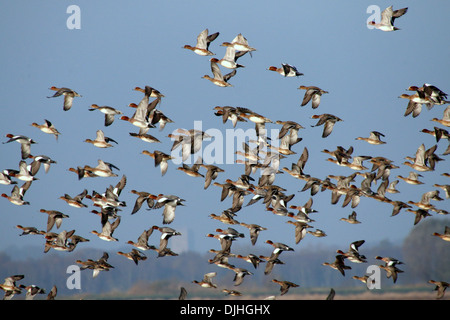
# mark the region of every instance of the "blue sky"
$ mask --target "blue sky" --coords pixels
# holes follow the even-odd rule
[[[225,226],[209,217],[211,213],[219,214],[231,206],[231,199],[220,202],[221,189],[213,186],[203,191],[203,179],[186,176],[172,164],[163,178],[150,157],[141,154],[143,149],[170,152],[172,141],[166,136],[177,128],[192,129],[195,121],[202,121],[202,129],[233,129],[230,123],[223,124],[212,108],[225,105],[246,107],[273,120],[294,120],[306,128],[299,133],[303,140],[292,148],[298,153],[282,160],[282,167],[288,167],[297,160],[306,145],[310,156],[304,172],[323,180],[328,175],[351,175],[354,171],[325,161],[329,157],[320,150],[354,146],[354,155],[385,156],[401,167],[391,172],[391,182],[399,175],[407,176],[411,168],[401,165],[405,156],[413,156],[422,142],[428,148],[436,144],[433,137],[420,132],[424,128],[432,129],[435,124],[429,120],[442,117],[444,106],[424,109],[418,118],[404,117],[407,101],[397,97],[411,85],[433,84],[444,91],[449,92],[448,15],[450,4],[446,2],[398,1],[393,9],[409,6],[407,14],[395,21],[400,31],[388,33],[367,28],[368,6],[377,5],[382,10],[392,3],[384,1],[335,2],[281,1],[232,1],[212,3],[208,1],[134,1],[132,5],[119,1],[47,1],[35,2],[2,2],[0,11],[2,76],[0,80],[1,136],[9,133],[30,136],[39,143],[32,147],[32,154],[44,154],[57,161],[46,175],[42,170],[25,197],[31,206],[18,207],[3,199],[0,203],[0,250],[12,246],[40,245],[36,237],[18,237],[17,224],[45,229],[47,217],[39,209],[58,210],[69,215],[59,231],[75,229],[76,233],[92,240],[87,245],[113,251],[138,237],[145,228],[162,224],[161,210],[139,212],[130,216],[136,196],[129,192],[133,189],[158,194],[175,194],[186,200],[186,206],[177,208],[175,220],[170,226],[184,233],[177,241],[188,242],[193,250],[202,251],[218,247],[216,240],[205,238],[206,234]],[[350,225],[338,219],[349,215],[353,209],[330,204],[331,192],[325,191],[314,196],[313,227],[324,230],[329,236],[322,238],[307,237],[298,246],[330,245],[340,247],[363,238],[368,245],[387,239],[393,241],[402,240],[413,228],[414,214],[404,211],[391,218],[392,206],[364,197],[356,209],[361,225]],[[159,108],[174,121],[161,132],[154,128],[149,132],[161,140],[163,144],[148,144],[128,135],[137,130],[131,124],[117,119],[110,127],[104,127],[102,113],[88,111],[90,104],[111,105],[130,117],[134,111],[127,104],[140,102],[142,94],[132,90],[136,86],[153,86],[165,95]],[[242,33],[257,51],[238,60],[244,65],[230,81],[233,87],[220,89],[201,77],[211,73],[208,59],[181,48],[186,44],[195,44],[197,35],[206,28],[221,35],[209,46],[219,60],[226,51],[220,44]],[[58,198],[64,194],[76,195],[83,190],[102,192],[119,181],[123,173],[129,180],[121,196],[128,205],[121,213],[122,221],[115,234],[120,243],[107,243],[90,234],[90,230],[101,230],[99,218],[90,212],[94,208],[87,198],[88,209],[73,209]],[[260,243],[268,239],[294,245],[294,231],[285,218],[272,215],[259,203],[238,212],[237,220],[269,227],[261,236]],[[418,201],[423,193],[434,189],[433,183],[448,184],[448,179],[440,175],[449,171],[446,157],[433,172],[423,173],[424,186],[411,186],[401,181],[398,185],[399,195],[389,195],[393,200]],[[117,178],[79,179],[67,169],[87,164],[95,166],[99,158],[120,167]],[[310,197],[309,192],[299,192],[305,183],[286,174],[277,175],[276,183],[296,195],[290,204],[303,205]],[[304,91],[296,89],[301,85],[314,85],[328,91],[317,110],[300,106]],[[0,144],[0,169],[17,169],[20,159],[19,144]],[[75,99],[71,110],[63,112],[61,98],[47,99],[52,85],[72,88],[83,96]],[[330,137],[321,138],[322,127],[312,128],[316,121],[310,116],[323,113],[334,114],[345,121],[337,123]],[[111,149],[97,149],[83,140],[94,137],[99,128],[119,143]],[[267,70],[270,65],[293,64],[305,75],[297,78],[286,78]],[[78,5],[81,11],[81,29],[68,30],[66,23],[70,15],[66,11],[69,5]],[[50,119],[61,133],[59,141],[31,126],[32,122],[43,123],[44,119]],[[226,170],[215,181],[236,180],[243,172],[243,165],[220,165]],[[384,133],[387,145],[375,146],[354,139],[367,136],[374,130]],[[445,140],[439,143],[437,154],[442,154],[448,144]],[[435,205],[449,211],[448,199]],[[1,192],[9,193],[13,187],[0,185]],[[237,125],[245,130],[254,126],[249,122]],[[268,129],[277,129],[278,125],[268,125]],[[235,227],[248,235],[246,228]],[[443,219],[435,214],[430,219]]]

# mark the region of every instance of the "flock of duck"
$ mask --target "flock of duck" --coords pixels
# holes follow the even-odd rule
[[[267,239],[263,242],[272,247],[271,254],[266,256],[251,253],[244,255],[233,253],[232,246],[235,241],[245,241],[247,232],[239,232],[239,228],[247,229],[252,247],[257,243],[260,233],[271,227],[240,221],[239,211],[261,201],[267,211],[284,218],[295,227],[294,238],[297,246],[307,234],[322,238],[327,234],[319,229],[311,231],[313,220],[309,215],[318,212],[313,207],[313,196],[319,192],[331,191],[331,204],[337,204],[343,196],[343,207],[349,205],[355,209],[363,197],[392,205],[392,217],[404,209],[415,214],[415,225],[433,212],[437,214],[449,213],[433,204],[449,198],[450,185],[433,184],[445,192],[444,198],[438,189],[425,193],[418,202],[390,200],[386,193],[399,193],[396,187],[400,179],[411,185],[423,184],[420,179],[422,172],[434,171],[442,160],[435,152],[443,139],[449,139],[450,133],[441,126],[450,127],[450,106],[446,107],[442,119],[432,119],[438,124],[431,130],[424,128],[423,132],[435,136],[436,145],[428,149],[422,143],[415,154],[402,164],[412,169],[408,177],[398,176],[398,180],[390,181],[390,171],[400,167],[392,160],[379,156],[353,156],[353,147],[346,149],[340,146],[333,150],[322,150],[331,157],[326,160],[354,171],[350,176],[328,175],[324,180],[307,174],[306,166],[309,156],[308,148],[304,147],[300,157],[288,167],[282,167],[281,162],[296,155],[292,147],[302,140],[298,131],[306,128],[294,121],[274,121],[245,107],[217,106],[212,109],[215,116],[220,117],[225,125],[229,120],[234,127],[243,122],[250,122],[255,125],[256,140],[243,143],[243,151],[235,152],[245,159],[235,161],[244,165],[244,171],[236,180],[226,179],[223,183],[217,182],[224,169],[204,161],[201,157],[191,166],[184,162],[177,169],[192,177],[204,179],[204,189],[214,186],[221,188],[220,202],[232,197],[232,206],[219,215],[211,214],[210,218],[220,222],[222,226],[204,236],[219,240],[219,249],[211,249],[212,257],[207,261],[212,265],[230,270],[234,273],[234,286],[238,287],[264,263],[264,274],[269,276],[276,265],[285,263],[279,258],[296,249],[286,244]],[[171,237],[181,236],[180,232],[168,226],[174,221],[176,208],[184,205],[185,200],[180,196],[167,194],[153,194],[146,191],[130,190],[137,197],[131,215],[136,214],[144,205],[150,210],[162,209],[162,226],[154,225],[138,236],[136,242],[130,240],[126,243],[134,247],[128,252],[116,252],[137,265],[148,258],[144,251],[155,250],[158,257],[179,255],[169,248]],[[91,104],[89,111],[101,111],[104,115],[104,127],[111,126],[117,117],[137,128],[138,132],[129,132],[130,136],[151,144],[160,141],[148,132],[158,126],[160,130],[173,121],[157,108],[164,96],[160,91],[148,86],[133,88],[144,95],[138,104],[130,103],[129,107],[135,110],[133,116],[128,117],[114,107]],[[45,155],[34,156],[35,140],[25,136],[7,133],[3,144],[15,142],[21,145],[19,169],[6,169],[0,172],[0,184],[13,186],[11,193],[1,195],[15,205],[31,205],[26,199],[26,192],[35,182],[42,164],[46,173],[52,165],[57,165],[56,161]],[[113,233],[120,226],[121,218],[119,213],[127,204],[119,199],[128,179],[124,174],[115,186],[111,185],[103,192],[83,190],[79,195],[64,195],[60,197],[67,205],[80,209],[89,208],[84,199],[90,200],[95,208],[92,212],[100,217],[101,230],[90,232],[102,240],[118,242]],[[69,216],[59,211],[40,209],[47,217],[47,230],[40,230],[34,227],[17,225],[24,235],[44,236],[44,252],[51,250],[71,252],[81,243],[89,241],[86,237],[75,234],[75,230],[55,232]],[[205,74],[204,78],[221,87],[232,86],[229,82],[244,65],[237,63],[238,59],[247,54],[251,55],[256,49],[250,46],[246,38],[241,33],[230,42],[222,42],[227,51],[222,59],[210,58],[212,77]],[[420,86],[408,86],[414,93],[399,96],[409,100],[404,116],[419,117],[423,104],[429,108],[448,104],[447,95],[431,83]],[[180,148],[183,162],[197,153],[208,134],[198,130],[176,129],[169,136],[173,142],[171,152]],[[367,258],[359,251],[365,240],[351,242],[347,251],[337,249],[334,261],[322,263],[344,276],[353,263],[367,263]],[[287,190],[275,183],[277,174],[284,172],[305,183],[300,192],[310,192],[311,198],[303,205],[287,205],[295,196],[286,194]],[[26,289],[26,299],[32,299],[38,294],[44,294],[45,290],[34,285],[15,284],[24,279],[24,275],[11,275],[0,286],[7,300]],[[68,169],[80,179],[99,177],[118,177],[114,164],[99,160],[96,167],[86,165]],[[198,35],[196,46],[185,45],[183,49],[188,49],[201,56],[213,56],[209,45],[220,36],[218,32],[211,34],[206,29]],[[83,269],[92,270],[94,277],[115,267],[108,263],[109,254],[105,251],[101,258],[74,261]],[[393,12],[392,6],[383,11],[381,23],[369,23],[382,31],[398,30],[393,24],[394,20],[407,12],[407,7]],[[322,95],[329,93],[316,86],[302,86],[298,88],[305,91],[301,106],[311,105],[313,109],[319,108]],[[376,256],[383,264],[378,265],[395,284],[401,270],[398,266],[404,263],[395,258]],[[64,98],[63,111],[70,111],[75,99],[83,97],[72,89],[52,86],[55,93],[47,98]],[[174,155],[157,150],[143,150],[142,154],[150,156],[164,176]],[[311,116],[319,121],[313,126],[323,126],[322,138],[328,137],[341,119],[331,113]],[[84,140],[98,148],[108,148],[118,143],[98,129],[95,139]],[[294,66],[284,63],[280,67],[270,66],[267,70],[276,72],[284,77],[296,77],[304,75]],[[212,271],[191,282],[204,288],[219,288],[213,279],[218,272]],[[371,131],[370,136],[355,138],[373,145],[385,144],[383,132]],[[265,125],[269,123],[279,125],[279,144],[275,145],[267,138]],[[42,124],[31,124],[44,133],[53,135],[57,141],[60,133],[48,119]],[[280,286],[280,296],[300,285],[290,281],[273,278],[272,282]],[[437,298],[442,298],[449,284],[444,281],[430,280],[438,292]],[[450,242],[450,227],[446,226],[443,233],[436,232],[432,235]],[[340,220],[353,224],[360,223],[354,211]],[[253,270],[234,266],[233,259],[248,262]],[[148,244],[154,231],[158,231],[159,246]],[[238,296],[243,294],[235,289],[223,288],[224,294]],[[181,287],[179,299],[185,299],[188,294],[187,288]],[[370,279],[365,275],[352,277],[365,283]],[[54,286],[46,298],[54,299],[57,293]],[[364,178],[358,187],[354,181],[357,176]],[[333,299],[335,293],[332,288],[327,299]],[[364,167],[364,162],[371,162],[372,168]],[[375,192],[372,186],[379,181],[379,186]],[[221,67],[231,71],[225,74],[221,72]],[[260,176],[257,182],[254,178],[259,169]],[[442,155],[450,154],[449,147]],[[245,204],[247,195],[252,198]],[[450,177],[447,172],[441,175]]]

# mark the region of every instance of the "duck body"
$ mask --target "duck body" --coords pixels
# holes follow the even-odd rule
[[[398,18],[402,16],[407,12],[408,8],[404,8],[393,11],[393,6],[390,6],[384,10],[381,14],[381,20],[378,24],[374,21],[369,22],[368,24],[379,30],[386,32],[396,31],[397,30],[401,30],[393,25],[396,18]]]
[[[205,28],[197,37],[197,42],[195,46],[187,45],[186,45],[182,48],[190,50],[197,54],[201,56],[210,56],[215,54],[209,50],[210,43],[216,39],[219,35],[219,32],[213,33],[214,34],[209,34],[209,30]]]
[[[75,97],[83,97],[75,91],[69,88],[63,87],[58,88],[58,87],[53,86],[49,89],[55,91],[56,91],[53,96],[49,96],[46,98],[52,98],[62,96],[64,96],[64,101],[63,110],[68,112],[71,108]]]

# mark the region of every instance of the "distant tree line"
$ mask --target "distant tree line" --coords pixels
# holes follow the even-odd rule
[[[276,265],[270,274],[264,275],[264,263],[256,270],[252,265],[239,259],[230,259],[230,263],[248,270],[254,274],[246,277],[243,284],[237,287],[233,286],[234,272],[207,262],[215,255],[212,253],[184,252],[175,257],[168,256],[157,258],[155,252],[146,252],[148,258],[137,265],[111,251],[109,262],[114,268],[93,278],[91,270],[81,270],[80,289],[69,290],[65,284],[70,274],[66,272],[69,265],[76,265],[75,260],[99,259],[104,251],[90,248],[81,248],[69,253],[52,251],[39,258],[30,258],[23,260],[14,260],[4,252],[0,253],[0,278],[22,273],[25,277],[21,282],[26,285],[33,284],[49,290],[53,285],[57,285],[59,297],[80,297],[92,295],[101,295],[125,298],[130,295],[136,297],[152,295],[162,298],[176,298],[182,285],[188,290],[207,296],[211,292],[192,283],[193,280],[201,280],[205,273],[216,271],[217,275],[214,280],[220,288],[229,288],[243,291],[277,293],[280,288],[270,281],[274,278],[291,281],[300,285],[303,290],[338,288],[365,287],[362,282],[351,277],[355,275],[364,276],[369,265],[383,263],[374,256],[387,256],[394,257],[404,262],[399,268],[403,271],[394,285],[382,270],[382,288],[391,288],[395,286],[420,285],[427,286],[427,280],[450,281],[450,243],[430,235],[434,232],[442,232],[446,225],[450,225],[450,220],[430,219],[422,222],[414,228],[401,244],[394,244],[385,239],[373,247],[365,246],[359,249],[367,258],[367,263],[346,262],[351,268],[344,277],[337,271],[321,264],[326,261],[333,262],[337,249],[324,246],[305,246],[300,250],[281,256],[284,264]],[[249,248],[239,248],[244,252],[249,252]]]

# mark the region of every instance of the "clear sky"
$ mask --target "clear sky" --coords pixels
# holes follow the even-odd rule
[[[433,137],[419,131],[438,125],[430,120],[434,117],[441,118],[446,106],[436,106],[431,110],[424,109],[418,118],[404,117],[407,100],[397,98],[411,85],[433,84],[446,92],[450,91],[449,72],[448,23],[449,2],[440,1],[395,1],[394,9],[409,7],[408,13],[394,22],[401,30],[392,33],[369,29],[366,22],[373,12],[366,10],[373,4],[382,10],[392,4],[385,1],[224,1],[174,1],[9,1],[0,3],[1,51],[2,75],[0,79],[0,129],[3,143],[7,133],[25,135],[37,141],[31,150],[34,155],[46,155],[57,161],[46,175],[42,169],[24,198],[32,205],[19,207],[0,198],[0,250],[12,246],[42,245],[36,237],[19,237],[18,224],[45,229],[47,217],[40,209],[63,211],[70,216],[57,231],[75,229],[77,234],[90,239],[90,243],[79,246],[92,246],[112,251],[137,238],[145,228],[162,224],[161,209],[130,214],[136,198],[130,190],[177,195],[186,200],[185,206],[177,208],[175,221],[170,225],[184,234],[175,241],[187,242],[192,250],[201,251],[219,247],[217,241],[204,236],[226,226],[208,217],[212,213],[218,214],[231,206],[231,197],[220,203],[221,189],[215,186],[203,189],[203,179],[188,177],[171,162],[164,178],[143,150],[170,152],[172,141],[166,136],[177,128],[193,129],[195,121],[201,121],[203,131],[233,129],[231,124],[214,115],[213,107],[226,105],[246,107],[273,120],[294,120],[306,128],[299,132],[303,140],[292,148],[298,153],[282,160],[281,167],[289,167],[297,161],[304,147],[308,148],[310,157],[304,172],[323,180],[328,175],[351,175],[354,171],[326,161],[328,156],[320,150],[354,146],[354,155],[385,156],[401,167],[391,171],[390,181],[396,180],[397,175],[407,176],[411,169],[401,164],[406,156],[413,156],[422,142],[428,149],[437,143]],[[368,245],[387,239],[393,241],[402,240],[413,228],[414,214],[403,210],[391,218],[392,206],[364,197],[355,209],[362,224],[351,225],[339,220],[354,211],[349,206],[331,205],[331,191],[325,191],[314,196],[313,227],[324,230],[328,236],[324,238],[307,237],[297,246],[332,245],[338,249],[356,240],[365,239]],[[131,89],[150,85],[166,95],[158,108],[174,121],[163,130],[153,129],[149,132],[161,140],[162,144],[149,144],[129,136],[129,132],[137,132],[136,127],[118,119],[106,128],[102,112],[88,110],[91,104],[113,106],[129,117],[135,112],[128,104],[139,102],[143,95]],[[244,65],[230,81],[233,87],[219,88],[201,76],[211,73],[209,59],[182,48],[186,44],[194,45],[198,34],[206,28],[221,35],[209,46],[220,60],[226,51],[220,44],[242,33],[257,50],[240,58],[238,62]],[[99,217],[89,212],[96,208],[86,198],[87,209],[74,209],[58,198],[66,193],[74,196],[85,189],[102,193],[110,185],[115,185],[124,173],[129,181],[120,198],[128,204],[120,214],[123,220],[115,233],[119,243],[106,243],[89,232],[101,229]],[[267,239],[294,245],[294,227],[286,224],[287,218],[272,215],[261,202],[238,211],[237,220],[267,227],[260,237],[260,245]],[[400,181],[397,187],[401,193],[387,196],[394,200],[418,201],[423,193],[436,189],[433,184],[448,184],[449,180],[440,174],[450,171],[447,157],[438,163],[435,171],[423,173],[422,186],[412,186]],[[117,178],[88,178],[80,180],[68,168],[96,164],[99,158],[120,168]],[[302,206],[310,197],[309,192],[300,192],[305,183],[286,174],[277,175],[275,183],[296,196],[289,204]],[[20,159],[20,147],[18,143],[0,144],[0,169],[17,169]],[[317,109],[300,105],[305,91],[296,89],[301,85],[314,85],[328,91]],[[62,108],[62,98],[48,99],[51,86],[72,88],[83,96],[74,100],[72,109],[66,112]],[[337,123],[330,137],[321,138],[323,127],[311,127],[317,123],[311,116],[330,112],[345,121]],[[94,136],[99,128],[119,143],[111,148],[101,150],[83,141]],[[295,65],[304,76],[288,79],[266,69],[270,66],[281,66],[281,62]],[[225,171],[215,181],[235,180],[244,172],[241,164],[219,164]],[[58,141],[30,125],[34,122],[42,123],[49,119],[61,133]],[[385,145],[375,146],[354,138],[367,136],[374,130],[384,134]],[[80,10],[80,29],[70,29],[72,11],[67,12],[69,5],[77,5]],[[441,140],[436,153],[441,156],[447,146],[447,141]],[[449,201],[435,203],[438,208],[450,210]],[[238,123],[237,128],[253,129],[253,123]],[[0,185],[0,192],[9,193],[13,187]],[[279,129],[280,125],[268,124],[267,129]],[[247,229],[237,226],[246,236],[249,242]],[[355,184],[360,185],[361,177],[357,177]],[[443,218],[433,213],[433,219]]]

